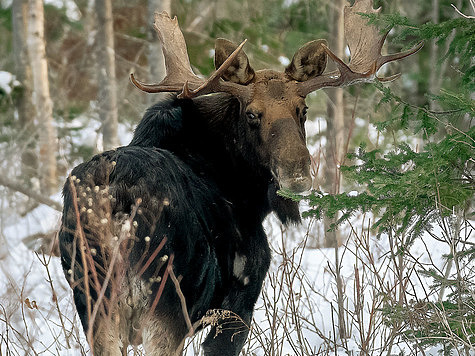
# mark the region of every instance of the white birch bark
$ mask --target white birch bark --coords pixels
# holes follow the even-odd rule
[[[96,48],[98,88],[99,86],[98,99],[99,114],[102,121],[103,149],[107,150],[112,149],[119,145],[118,134],[118,117],[117,94],[117,86],[115,62],[114,35],[113,28],[112,7],[111,0],[95,0],[95,6],[97,22]]]
[[[32,75],[28,55],[27,40],[27,29],[28,7],[27,0],[14,0],[12,3],[12,31],[13,53],[15,65],[15,71],[16,79],[21,83],[22,89],[21,93],[15,101],[18,114],[18,126],[20,130],[19,141],[21,144],[21,172],[23,179],[27,181],[35,175],[38,164],[38,158],[35,151],[36,145],[36,138],[34,122],[35,114],[34,107],[32,101]]]
[[[348,131],[345,124],[344,104],[344,93],[342,87],[329,91],[328,104],[327,130],[326,169],[326,178],[329,185],[329,192],[332,194],[338,194],[340,189],[341,174],[340,167],[343,163],[346,152],[345,144]],[[337,287],[338,315],[338,328],[340,340],[345,344],[347,336],[344,306],[344,296],[343,285],[340,273],[339,248],[341,238],[336,230],[328,232],[331,223],[335,223],[336,219],[324,218],[325,240],[325,247],[334,247],[335,251],[335,276]],[[336,8],[335,19],[332,31],[333,35],[332,46],[335,50],[335,54],[342,59],[344,58],[345,39],[344,36],[344,22],[343,9],[345,5],[345,0],[336,0]]]
[[[345,127],[344,104],[343,88],[339,88],[326,90],[328,94],[327,105],[327,122],[325,156],[324,176],[326,189],[328,193],[335,194],[339,192],[340,184],[340,167],[345,155],[345,146],[347,131]],[[330,45],[335,54],[340,58],[344,58],[345,39],[344,38],[344,25],[343,8],[345,4],[345,0],[337,0],[335,4],[335,8],[330,10],[333,12],[330,23],[332,38]],[[337,231],[328,231],[332,222],[326,218],[324,219],[325,231],[325,238],[324,243],[325,247],[335,247],[338,243]]]
[[[49,87],[48,70],[46,55],[44,35],[44,9],[42,0],[28,0],[28,25],[27,40],[30,64],[31,65],[33,85],[33,102],[36,109],[36,120],[38,131],[39,157],[39,171],[41,187],[44,193],[49,194],[53,193],[57,188],[56,162],[57,134],[53,119],[53,103],[51,99]]]

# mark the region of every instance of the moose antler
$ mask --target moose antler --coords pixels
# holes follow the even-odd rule
[[[165,60],[166,74],[165,78],[158,84],[146,84],[137,80],[132,73],[130,77],[133,84],[139,89],[148,93],[171,92],[181,92],[177,98],[190,98],[216,92],[225,92],[242,97],[247,95],[248,91],[245,86],[230,82],[225,82],[219,79],[230,66],[241,50],[247,40],[244,40],[219,68],[214,72],[208,80],[204,80],[193,73],[190,63],[185,41],[175,16],[172,20],[166,11],[159,13],[155,13],[155,18],[154,27],[157,32],[162,45]]]
[[[380,12],[380,8],[373,10],[373,0],[356,0],[352,7],[345,6],[344,11],[344,24],[345,36],[347,40],[351,55],[350,63],[347,65],[339,58],[326,46],[322,45],[328,55],[336,64],[338,68],[337,70],[314,78],[298,84],[299,88],[299,92],[303,97],[312,92],[325,87],[338,87],[376,80],[383,81],[390,81],[398,78],[401,74],[396,74],[386,78],[378,78],[375,73],[386,63],[404,58],[417,52],[423,46],[423,42],[421,42],[411,49],[407,51],[383,56],[381,50],[388,33],[382,35],[377,27],[373,26],[367,24],[367,19],[360,15],[362,13],[368,14]]]

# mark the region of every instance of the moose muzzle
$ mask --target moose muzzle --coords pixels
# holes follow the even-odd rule
[[[271,126],[269,133],[270,139],[270,148],[273,158],[273,169],[281,189],[289,190],[294,193],[301,193],[309,190],[312,186],[312,178],[310,172],[310,155],[305,143],[304,135],[300,132],[298,127],[293,119],[281,119],[275,121]]]
[[[310,174],[310,162],[309,158],[305,159],[301,159],[296,162],[295,161],[290,163],[284,164],[277,167],[277,175],[280,187],[285,190],[289,190],[294,193],[302,193],[307,191],[311,189],[312,185],[312,178]],[[308,156],[308,150],[307,153]]]

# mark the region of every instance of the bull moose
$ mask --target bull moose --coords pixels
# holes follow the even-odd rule
[[[169,92],[174,94],[149,108],[139,124],[129,145],[99,154],[74,168],[64,187],[64,208],[59,236],[62,266],[73,291],[75,304],[94,355],[124,355],[130,344],[143,344],[146,355],[174,355],[183,353],[184,338],[210,323],[211,329],[202,346],[205,355],[238,355],[245,343],[255,304],[272,257],[262,222],[273,211],[284,225],[301,221],[297,203],[277,195],[279,188],[301,194],[311,188],[310,157],[306,144],[305,122],[307,108],[304,100],[309,93],[325,87],[337,87],[375,80],[377,70],[386,63],[409,56],[421,48],[421,44],[406,52],[383,56],[381,50],[385,38],[358,13],[376,13],[371,0],[357,0],[353,6],[345,8],[345,32],[351,53],[350,63],[346,64],[332,53],[324,40],[311,41],[299,49],[283,72],[267,69],[254,71],[241,47],[223,39],[216,39],[215,72],[207,81],[195,75],[191,68],[184,39],[176,18],[172,19],[165,13],[155,14],[155,27],[162,43],[166,66],[166,77],[158,84],[144,84],[131,75],[131,80],[136,87],[148,93]],[[328,56],[337,64],[337,70],[324,74]]]

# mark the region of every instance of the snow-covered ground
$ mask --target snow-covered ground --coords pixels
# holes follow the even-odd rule
[[[361,292],[359,298],[364,298],[362,317],[364,329],[370,328],[370,307],[373,300],[381,300],[373,295],[378,280],[370,273],[371,259],[380,276],[384,276],[384,283],[397,285],[390,271],[393,262],[386,252],[391,249],[387,239],[370,238],[366,250],[362,248],[363,242],[349,229],[342,231],[342,236],[348,236],[348,242],[337,250],[325,248],[307,248],[316,229],[321,228],[318,223],[312,222],[308,233],[309,220],[305,222],[303,227],[285,230],[272,215],[265,223],[273,249],[273,260],[262,295],[256,306],[250,341],[246,347],[257,355],[266,355],[260,344],[271,343],[280,349],[277,355],[295,355],[294,348],[303,340],[315,355],[325,344],[325,338],[334,339],[338,322],[337,295],[335,272],[336,251],[340,261],[340,273],[344,292],[343,299],[347,317],[354,314],[356,303],[355,274],[358,270]],[[46,260],[25,247],[21,238],[40,232],[47,232],[58,228],[60,216],[58,212],[45,206],[40,206],[23,218],[11,218],[2,222],[4,242],[0,264],[0,327],[2,356],[10,348],[13,355],[26,354],[21,350],[29,343],[36,352],[48,355],[81,355],[81,347],[88,348],[74,309],[71,292],[64,278],[59,259],[55,257]],[[445,262],[442,256],[450,252],[448,245],[428,237],[412,245],[411,252],[421,265],[431,263],[443,270]],[[346,319],[347,327],[350,334],[347,340],[346,350],[342,347],[332,354],[345,355],[347,350],[353,350],[358,356],[363,335],[357,329],[355,320]],[[422,279],[415,274],[410,277],[414,295],[424,299],[431,283],[430,279]],[[378,349],[387,335],[382,325],[374,331],[374,348]],[[411,348],[404,344],[393,347],[393,354],[411,354]],[[437,348],[427,351],[426,355],[437,355]],[[66,345],[65,330],[68,335],[70,350]],[[194,350],[190,347],[187,355],[192,355]],[[361,225],[354,230],[361,231]]]

